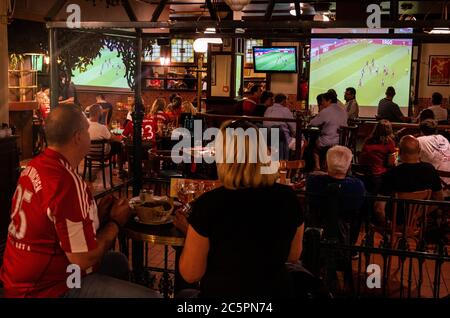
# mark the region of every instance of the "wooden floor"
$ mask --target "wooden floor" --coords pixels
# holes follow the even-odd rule
[[[403,275],[403,283],[405,287],[401,296],[401,273],[399,269],[399,257],[392,257],[392,264],[389,279],[387,283],[387,293],[385,296],[390,298],[407,297],[419,297],[418,292],[418,288],[420,277],[419,265],[417,260],[413,261],[411,267],[408,259],[405,263]],[[383,297],[381,289],[374,289],[370,290],[366,288],[366,281],[368,274],[365,274],[366,264],[378,264],[383,272],[384,261],[382,256],[373,254],[367,261],[365,255],[361,260],[361,271],[358,270],[359,260],[352,260],[355,286],[360,283],[362,297]],[[428,260],[423,264],[422,275],[422,283],[420,297],[427,298],[432,298],[433,294],[435,271],[435,261]],[[164,246],[149,244],[148,249],[148,266],[163,268],[164,264]],[[450,262],[442,264],[441,273],[439,298],[450,297]],[[101,174],[101,172],[94,170],[93,173],[95,175],[93,181],[88,183],[94,194],[104,191]],[[168,260],[169,268],[174,269],[175,255],[173,248],[169,248],[169,256]],[[153,287],[158,290],[159,281],[162,274],[156,274]],[[116,170],[114,171],[113,178],[113,183],[117,185],[121,182]],[[407,290],[410,266],[411,268],[411,290]],[[376,247],[379,241],[382,237],[376,237]],[[107,186],[109,189],[109,179],[107,170]],[[358,278],[358,272],[362,273]],[[81,167],[78,171],[83,171]]]

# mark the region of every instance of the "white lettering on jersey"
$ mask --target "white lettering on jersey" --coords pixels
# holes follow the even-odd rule
[[[8,229],[11,236],[18,240],[23,239],[25,236],[27,227],[27,223],[25,213],[22,208],[23,201],[30,204],[33,193],[26,189],[24,192],[20,183],[17,187],[15,194],[15,207],[13,212],[11,216],[11,222]],[[14,219],[17,214],[19,214],[20,220],[20,224],[15,224]]]
[[[42,185],[40,177],[37,171],[34,167],[29,166],[22,172],[22,176],[28,176],[33,186],[34,192],[36,195],[41,189],[42,191]]]

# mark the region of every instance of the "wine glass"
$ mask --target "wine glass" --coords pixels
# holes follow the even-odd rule
[[[190,183],[186,183],[184,181],[177,183],[177,191],[178,197],[183,205],[182,212],[183,214],[188,215],[190,211],[191,208],[190,203],[193,201],[195,193],[195,189],[192,189]]]

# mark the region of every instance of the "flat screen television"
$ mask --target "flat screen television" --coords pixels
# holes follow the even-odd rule
[[[77,85],[82,86],[85,88],[91,87],[95,88],[112,89],[110,88],[119,89],[129,89],[128,83],[125,74],[125,66],[121,58],[116,51],[111,51],[105,47],[101,49],[99,57],[93,60],[92,65],[89,65],[84,72],[82,72],[76,68],[73,72],[72,81]]]
[[[297,73],[297,47],[277,47],[273,46],[271,47],[253,47],[254,73]]]
[[[361,33],[361,38],[311,38],[309,96],[309,105],[317,106],[316,96],[331,88],[336,91],[340,100],[344,102],[344,92],[347,87],[354,87],[356,91],[356,98],[360,107],[368,106],[376,109],[380,100],[385,96],[387,86],[393,86],[397,92],[394,101],[401,107],[407,107],[410,99],[410,89],[412,46],[412,39],[386,39],[381,32],[379,38],[364,38],[363,30],[353,30],[347,33]],[[404,30],[396,30],[397,34]],[[406,29],[404,33],[409,33]]]

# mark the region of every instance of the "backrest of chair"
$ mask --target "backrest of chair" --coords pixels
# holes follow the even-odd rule
[[[292,178],[299,170],[304,169],[305,165],[305,161],[303,160],[295,160],[291,161],[281,160],[280,162],[280,166],[279,170],[282,171],[287,171],[286,176],[288,178]]]
[[[91,144],[89,152],[87,156],[89,159],[96,160],[101,160],[105,159],[105,150],[106,144],[110,141],[106,140],[91,140]]]
[[[404,234],[405,232],[407,236],[415,235],[414,234],[422,231],[421,226],[419,223],[422,217],[426,217],[428,210],[429,206],[427,205],[415,203],[406,203],[407,210],[402,213],[406,213]],[[401,192],[395,193],[394,197],[397,199],[412,200],[430,200],[432,192],[430,188],[426,190],[419,191],[413,192]],[[392,230],[397,233],[397,220],[398,208],[399,202],[394,202],[393,207],[393,225]]]
[[[356,140],[358,130],[358,126],[356,125],[354,126],[341,126],[339,130],[339,145],[341,145],[349,148],[354,154],[356,150]]]

